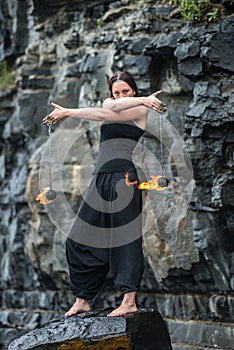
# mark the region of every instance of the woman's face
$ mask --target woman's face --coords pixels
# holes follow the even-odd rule
[[[126,82],[122,81],[117,81],[113,83],[112,88],[112,92],[115,99],[117,99],[123,97],[133,97],[135,93],[135,92]]]

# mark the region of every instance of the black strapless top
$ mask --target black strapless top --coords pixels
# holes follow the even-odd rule
[[[135,125],[131,120],[127,122],[104,122],[101,126],[100,142],[99,149],[99,153],[97,162],[94,173],[109,172],[128,171],[135,168],[133,164],[132,159],[133,152],[135,148],[140,137],[143,135],[144,131]]]

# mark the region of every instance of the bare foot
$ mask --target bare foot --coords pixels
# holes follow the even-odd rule
[[[79,298],[76,298],[76,300],[72,307],[71,306],[70,310],[64,315],[68,317],[74,315],[78,313],[86,312],[90,311],[90,306],[87,300]]]
[[[135,306],[130,306],[132,307],[128,306],[123,306],[122,303],[119,307],[114,310],[109,314],[106,316],[121,316],[129,313],[133,313],[138,311],[137,307]]]
[[[133,313],[138,311],[135,300],[136,292],[134,291],[135,292],[130,292],[125,294],[122,302],[120,306],[107,315],[108,316],[121,316],[129,313]]]

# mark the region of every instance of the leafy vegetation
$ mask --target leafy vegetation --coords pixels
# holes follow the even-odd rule
[[[179,5],[181,7],[182,11],[182,15],[185,20],[198,22],[202,20],[206,20],[209,22],[216,21],[221,11],[221,7],[218,5],[213,4],[208,0],[173,0],[174,3]]]
[[[218,18],[219,10],[218,8],[214,8],[208,12],[207,15],[207,20],[210,22],[214,21]]]
[[[99,19],[98,17],[97,22],[98,29],[101,29],[104,25],[103,21],[100,17]]]
[[[6,61],[5,60],[0,62],[0,90],[5,90],[13,85],[13,75],[12,70],[8,65]]]

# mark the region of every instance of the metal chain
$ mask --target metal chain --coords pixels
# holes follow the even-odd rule
[[[49,145],[49,186],[51,190],[52,187],[52,173],[51,158],[51,134],[52,132],[51,123],[47,123],[48,129],[49,141],[48,139]]]
[[[160,112],[159,117],[159,128],[160,136],[159,134],[160,142],[160,162],[162,170],[162,176],[164,176],[163,163],[162,165],[163,159],[163,132],[162,118],[162,114]]]

